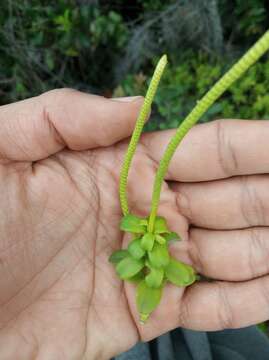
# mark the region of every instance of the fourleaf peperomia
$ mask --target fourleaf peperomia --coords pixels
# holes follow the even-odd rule
[[[156,215],[159,203],[162,184],[171,159],[182,139],[190,129],[219,97],[253,64],[269,49],[269,31],[267,31],[227,73],[207,92],[181,124],[167,146],[158,168],[154,183],[150,213],[148,217],[142,218],[129,213],[127,195],[127,183],[129,168],[145,122],[150,112],[152,102],[167,61],[166,54],[161,58],[156,68],[151,81],[125,156],[120,176],[120,186],[119,193],[123,216],[120,226],[121,230],[132,234],[133,238],[129,244],[127,249],[115,251],[110,257],[110,261],[115,265],[117,274],[120,278],[137,284],[136,301],[141,323],[145,322],[151,313],[158,305],[161,299],[163,287],[167,281],[181,287],[188,286],[195,282],[197,276],[194,269],[189,265],[174,259],[170,254],[168,249],[170,241],[179,240],[179,236],[168,228],[165,218]]]

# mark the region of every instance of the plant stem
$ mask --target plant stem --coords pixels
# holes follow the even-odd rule
[[[148,117],[151,110],[151,105],[158,87],[159,82],[165,67],[167,63],[167,56],[163,55],[159,61],[156,67],[148,89],[146,94],[145,99],[139,114],[128,148],[124,158],[123,164],[121,169],[120,178],[120,184],[119,188],[120,202],[123,214],[124,215],[128,214],[129,210],[128,208],[127,189],[127,183],[128,175],[131,163],[133,157],[140,137],[145,123]]]
[[[190,129],[201,117],[209,108],[231,85],[234,82],[253,64],[269,49],[269,31],[267,31],[247,52],[214,86],[206,93],[180,125],[175,134],[170,141],[160,162],[158,170],[155,179],[152,198],[151,210],[148,229],[150,233],[153,231],[155,219],[156,217],[159,203],[162,184],[171,159],[182,139]]]

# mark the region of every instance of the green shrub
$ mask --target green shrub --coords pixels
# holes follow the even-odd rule
[[[266,6],[266,1],[262,0],[229,0],[231,1],[223,0],[219,0],[219,9],[221,17],[223,20],[223,27],[225,35],[228,41],[241,46],[243,41],[243,44],[248,46],[254,42],[256,38],[262,34],[267,29],[268,25],[268,16]]]
[[[230,64],[224,60],[216,59],[213,62],[207,55],[190,52],[181,64],[177,65],[172,64],[168,65],[156,96],[155,105],[151,122],[147,126],[150,130],[157,129],[176,128],[195,104],[227,69]],[[218,101],[212,107],[208,112],[200,121],[205,122],[217,118],[269,119],[269,58],[263,62],[258,63],[250,69],[242,79],[235,83],[227,93]],[[132,95],[144,93],[149,80],[143,73],[133,75],[129,75],[115,90],[115,95]]]
[[[212,57],[216,53],[233,55],[236,51],[240,52],[257,38],[266,28],[268,15],[264,0],[186,0],[171,0],[167,1],[153,0],[113,0],[109,2],[100,0],[14,0],[0,2],[0,104],[35,95],[52,88],[66,86],[110,96],[114,87],[130,73],[148,72],[151,68],[151,60],[165,52],[173,62],[183,64],[186,50],[202,51]],[[184,85],[179,89],[174,88],[175,96],[183,91]],[[178,110],[172,108],[170,116]],[[169,85],[171,93],[173,88]],[[160,109],[164,106],[160,104]]]
[[[24,1],[19,0],[11,2],[3,2],[0,6],[0,24],[1,28],[0,37],[0,84],[2,92],[1,102],[10,101],[29,96],[35,95],[50,88],[68,86],[96,92],[101,88],[109,88],[112,83],[112,74],[111,69],[114,65],[115,59],[121,56],[128,34],[128,27],[124,24],[121,14],[109,9],[105,10],[96,5],[78,5],[76,0],[44,1]]]

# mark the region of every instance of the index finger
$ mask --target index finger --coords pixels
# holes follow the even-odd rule
[[[103,146],[109,146],[131,135],[143,98],[139,97],[123,99],[107,99],[103,97],[84,93],[70,89],[55,89],[33,98],[28,99],[12,104],[0,106],[0,160],[25,161],[35,161],[43,159],[61,150],[66,147],[72,150],[81,151]]]
[[[269,121],[255,120],[232,120],[218,120],[207,123],[194,126],[184,138],[175,153],[169,166],[168,172],[166,176],[167,180],[190,182],[193,181],[205,181],[217,179],[226,178],[237,175],[241,175],[265,173],[269,172]],[[143,135],[142,141],[148,150],[149,155],[154,161],[159,162],[169,141],[174,134],[176,130],[168,130]]]

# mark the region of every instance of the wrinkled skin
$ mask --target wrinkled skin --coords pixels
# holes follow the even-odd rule
[[[159,214],[167,217],[170,229],[181,234],[183,241],[171,245],[171,252],[180,259],[191,264],[202,274],[216,280],[199,282],[186,289],[167,286],[161,303],[146,325],[140,325],[135,306],[135,290],[133,285],[123,283],[117,278],[113,267],[107,259],[114,250],[126,246],[128,240],[119,230],[121,212],[118,196],[119,172],[128,137],[132,131],[143,98],[109,100],[69,90],[56,90],[32,99],[0,108],[0,317],[0,338],[1,360],[108,359],[130,348],[139,340],[147,341],[177,326],[200,330],[215,330],[245,326],[268,319],[269,297],[268,259],[269,249],[268,235],[269,211],[268,172],[268,144],[269,122],[224,120],[197,126],[185,137],[172,162],[163,189]],[[143,135],[131,169],[128,192],[131,211],[143,217],[149,213],[152,187],[158,163],[165,147],[174,130]]]

